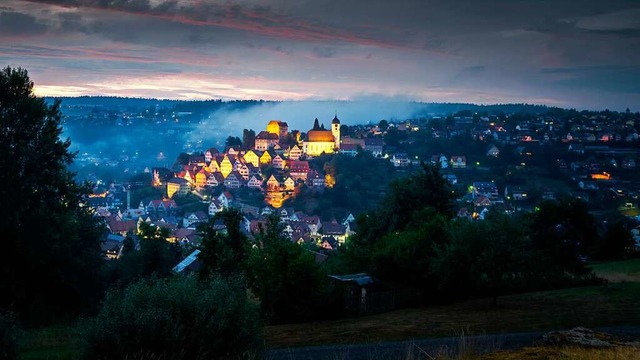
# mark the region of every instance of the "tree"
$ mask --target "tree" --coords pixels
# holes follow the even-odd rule
[[[352,129],[348,125],[342,124],[340,127],[340,132],[341,136],[351,136],[352,134],[353,133],[349,131]]]
[[[245,150],[252,149],[254,148],[255,144],[255,137],[256,135],[254,130],[250,129],[244,129],[243,132],[242,146]]]
[[[547,270],[562,273],[566,272],[579,276],[588,274],[590,270],[584,264],[582,257],[595,255],[599,239],[595,218],[588,212],[586,203],[579,199],[562,199],[558,202],[546,201],[538,206],[539,210],[533,215],[532,224],[532,246],[544,254],[548,262]]]
[[[378,125],[379,130],[384,132],[385,131],[386,131],[389,126],[389,125],[388,121],[383,119],[382,121],[381,119]]]
[[[389,146],[393,146],[395,147],[400,145],[401,135],[399,131],[398,131],[396,127],[391,127],[384,136],[384,142]]]
[[[96,318],[87,321],[82,332],[82,359],[233,359],[250,358],[261,350],[262,326],[257,306],[250,301],[242,279],[234,278],[225,279],[217,278],[202,281],[193,276],[161,279],[144,279],[120,291],[115,290],[109,291]]]
[[[171,269],[181,260],[181,252],[179,246],[166,241],[170,234],[169,229],[157,227],[144,222],[140,226],[139,236],[140,240],[140,248],[137,254],[136,263],[140,266],[138,276],[144,278],[152,276],[159,277],[166,277],[171,275]]]
[[[326,306],[325,295],[325,278],[317,265],[313,256],[305,249],[282,235],[282,227],[277,216],[271,216],[263,233],[257,236],[258,243],[262,245],[253,249],[249,257],[248,276],[251,289],[260,299],[260,303],[263,310],[274,322],[285,322],[304,321],[323,316],[321,307]]]
[[[598,245],[598,250],[594,257],[604,260],[620,259],[629,256],[633,251],[635,243],[630,231],[625,226],[624,222],[616,222],[611,224],[607,224],[605,231]]]
[[[238,149],[236,148],[240,148],[242,145],[242,140],[238,137],[229,136],[225,141],[225,148],[227,149],[232,147]]]
[[[387,234],[373,246],[372,261],[372,272],[383,281],[409,288],[418,289],[429,292],[434,288],[435,278],[431,269],[431,263],[434,259],[434,248],[439,244],[448,242],[447,225],[447,219],[440,214],[435,213],[432,209],[426,209],[416,214],[416,219],[420,219],[415,224],[400,232],[394,232]]]
[[[202,279],[215,275],[230,276],[244,273],[246,263],[249,244],[246,235],[241,231],[242,213],[237,209],[226,209],[219,213],[208,223],[199,227],[200,234],[202,235],[202,244],[200,248],[201,252],[199,258],[202,263],[199,273]],[[221,218],[226,228],[225,232],[214,229],[213,224]]]
[[[471,225],[476,227],[479,231],[466,239],[472,250],[471,255],[470,277],[474,280],[479,293],[492,296],[492,305],[497,306],[498,296],[523,286],[527,271],[531,268],[530,264],[533,260],[534,253],[530,250],[530,243],[526,237],[526,229],[522,226],[522,222],[515,220],[508,215],[497,213],[490,213],[485,221],[476,221]]]
[[[425,218],[419,216],[425,210],[431,208],[438,214],[442,215],[446,218],[451,218],[453,214],[452,203],[455,196],[449,184],[441,175],[438,166],[423,163],[417,172],[408,177],[395,180],[389,185],[386,195],[377,208],[361,215],[357,220],[358,224],[358,232],[347,245],[346,256],[355,267],[351,270],[361,270],[370,266],[372,246],[388,234],[405,230],[405,228],[418,227]]]
[[[0,197],[3,205],[0,209],[0,236],[3,240],[3,250],[0,255],[0,307],[13,309],[23,320],[34,322],[45,322],[57,317],[73,313],[93,304],[100,292],[98,277],[102,261],[99,236],[102,229],[87,207],[82,206],[84,194],[90,191],[88,187],[77,184],[68,168],[75,155],[69,151],[70,140],[62,140],[62,118],[59,101],[49,105],[33,94],[33,85],[24,69],[7,67],[0,71]]]

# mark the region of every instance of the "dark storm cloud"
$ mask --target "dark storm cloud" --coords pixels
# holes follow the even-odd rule
[[[17,12],[9,11],[4,11],[0,13],[0,32],[3,36],[14,35],[24,36],[41,34],[45,32],[47,28],[45,25],[38,23],[36,17]]]

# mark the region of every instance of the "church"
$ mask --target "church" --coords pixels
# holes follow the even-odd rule
[[[333,153],[340,148],[340,122],[336,115],[332,121],[331,126],[331,130],[325,130],[324,125],[320,126],[317,118],[316,118],[312,129],[307,132],[306,139],[303,143],[303,152],[309,156],[318,156],[324,153],[328,154]]]

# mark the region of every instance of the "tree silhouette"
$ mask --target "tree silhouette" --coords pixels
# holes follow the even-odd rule
[[[77,184],[68,168],[75,155],[69,151],[70,140],[62,141],[62,118],[59,101],[48,106],[42,98],[36,97],[33,92],[33,83],[24,69],[7,67],[0,71],[0,198],[2,202],[0,209],[0,236],[3,240],[3,250],[0,254],[0,307],[8,308],[18,313],[23,319],[34,323],[45,322],[59,316],[77,311],[94,301],[99,289],[97,278],[102,260],[99,238],[100,226],[87,208],[82,206],[84,193],[89,189]]]

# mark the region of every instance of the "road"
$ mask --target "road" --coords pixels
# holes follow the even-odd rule
[[[264,360],[277,360],[281,359],[292,360],[385,360],[394,360],[411,358],[416,359],[433,359],[437,355],[452,355],[469,352],[476,353],[485,353],[499,350],[514,349],[530,346],[546,332],[511,333],[503,334],[422,339],[403,341],[363,344],[317,346],[286,349],[274,349],[266,351]],[[619,336],[640,338],[640,327],[628,327],[598,328],[596,330]]]

